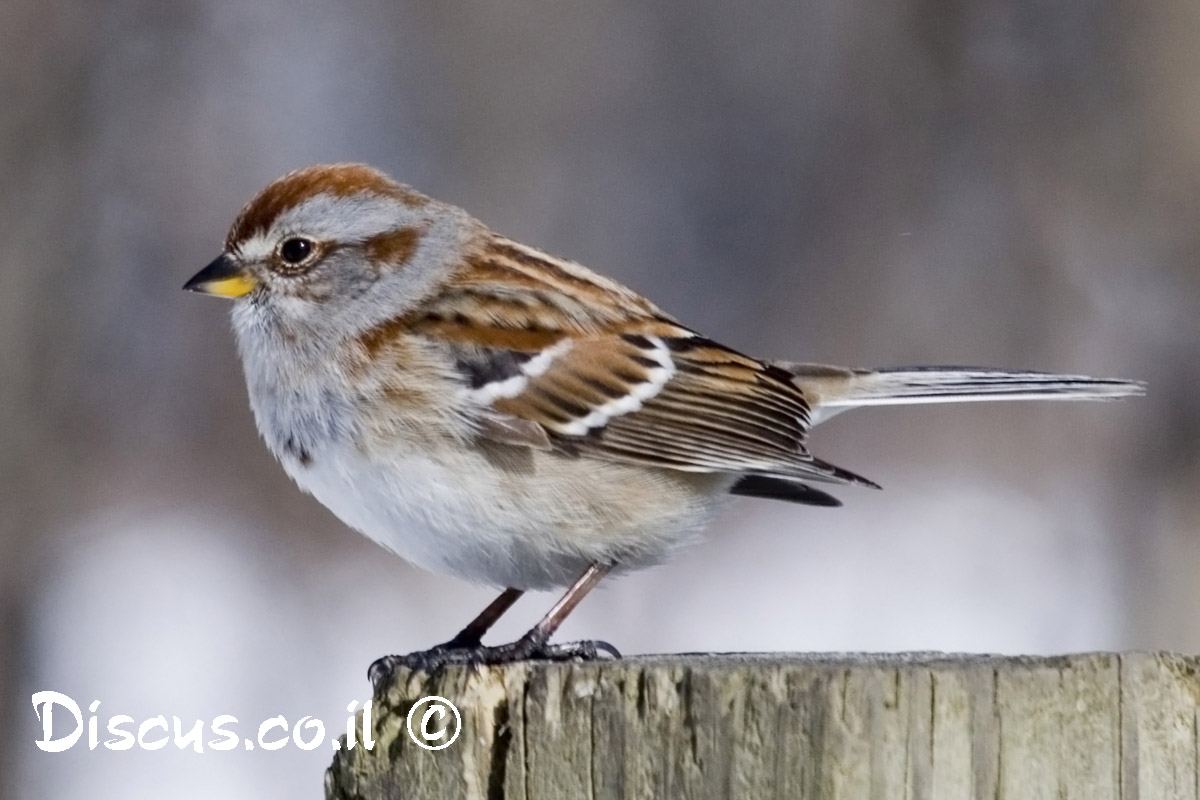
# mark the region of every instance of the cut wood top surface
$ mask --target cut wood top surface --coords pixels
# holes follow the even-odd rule
[[[1200,658],[1166,653],[1097,653],[1043,657],[909,653],[905,654],[699,654],[637,657],[583,664],[521,663],[502,667],[452,668],[436,676],[400,670],[376,698],[373,710],[374,748],[339,751],[325,779],[328,798],[391,798],[834,798],[1188,798],[1200,800],[1196,710],[1200,699]],[[405,721],[415,702],[430,694],[448,699],[462,713],[462,735],[438,752],[421,749],[409,735]]]

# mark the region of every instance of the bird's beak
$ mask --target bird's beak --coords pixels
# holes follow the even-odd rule
[[[249,293],[258,285],[256,280],[228,254],[222,254],[190,279],[182,288],[185,290],[231,298],[241,297]]]

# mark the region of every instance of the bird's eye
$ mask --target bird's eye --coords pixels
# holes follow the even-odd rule
[[[308,239],[296,237],[285,240],[279,247],[279,256],[286,264],[294,266],[302,264],[311,256],[315,249],[314,243]]]

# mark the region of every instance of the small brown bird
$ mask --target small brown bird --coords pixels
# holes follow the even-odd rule
[[[811,483],[876,487],[871,481],[815,458],[806,447],[810,427],[844,410],[860,406],[957,401],[1108,399],[1143,393],[1142,384],[1124,380],[964,367],[860,369],[759,360],[704,337],[629,289],[578,265],[499,235],[458,208],[432,200],[364,165],[331,165],[293,171],[265,188],[244,208],[228,233],[224,253],[187,283],[185,289],[234,298],[233,322],[255,419],[266,444],[294,480],[353,528],[416,565],[502,588],[504,593],[452,640],[427,652],[377,661],[375,676],[402,660],[424,667],[457,662],[596,655],[597,643],[550,646],[548,639],[575,605],[605,575],[660,563],[691,541],[732,494],[830,506],[840,502]],[[567,593],[535,627],[515,643],[484,648],[480,638],[525,590],[568,585]]]

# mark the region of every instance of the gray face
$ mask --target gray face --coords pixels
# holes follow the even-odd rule
[[[269,188],[247,207],[232,230],[225,255],[254,288],[238,303],[234,317],[239,334],[274,333],[291,342],[312,344],[339,341],[409,310],[461,256],[463,246],[480,227],[462,211],[435,202],[393,183],[385,194],[373,189],[347,194],[327,188],[288,204]],[[276,212],[267,219],[262,210]]]
[[[297,334],[304,328],[315,328],[326,334],[335,318],[353,317],[356,309],[403,270],[420,248],[421,229],[427,224],[423,213],[389,197],[365,193],[342,198],[326,191],[304,201],[278,215],[267,228],[234,243],[228,252],[252,277],[257,285],[248,298],[250,307],[257,306]],[[376,260],[381,242],[398,238],[411,240],[412,248],[394,263],[382,264]],[[403,307],[403,286],[395,286],[388,296]]]

